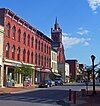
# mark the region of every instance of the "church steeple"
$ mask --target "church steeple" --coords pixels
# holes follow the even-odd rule
[[[58,22],[57,17],[56,17],[54,25],[54,28],[51,28],[51,38],[56,46],[60,45],[61,42],[62,44],[62,30],[59,26]]]
[[[60,29],[57,19],[57,16],[55,20],[54,29],[56,30]]]

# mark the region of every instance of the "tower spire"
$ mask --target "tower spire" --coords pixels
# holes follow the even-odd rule
[[[55,22],[56,26],[58,22],[57,21],[57,15],[56,17]]]
[[[59,29],[59,25],[57,19],[57,18],[56,16],[54,28],[55,30]]]

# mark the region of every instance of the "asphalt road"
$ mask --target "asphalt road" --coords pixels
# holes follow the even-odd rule
[[[63,89],[63,85],[62,87],[60,87],[62,89],[59,89],[59,87],[58,85],[55,89],[55,87],[46,88],[42,88],[38,89],[38,87],[36,90],[29,92],[17,94],[10,94],[4,95],[0,95],[0,106],[57,106],[65,104],[64,100],[67,99],[68,93],[66,89]],[[69,106],[68,104],[67,106]]]
[[[78,90],[85,88],[85,86],[73,86],[69,85],[71,86],[56,86],[48,88],[37,88],[33,91],[24,93],[12,94],[0,95],[0,106],[70,106],[70,104],[66,101],[68,98],[68,90],[71,89],[76,91],[80,91]]]

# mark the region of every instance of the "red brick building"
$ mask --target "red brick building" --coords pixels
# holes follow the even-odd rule
[[[14,75],[14,68],[16,65],[20,65],[22,63],[31,65],[34,68],[35,72],[35,80],[38,82],[40,82],[40,80],[45,79],[49,72],[50,72],[51,66],[50,60],[51,56],[51,39],[49,38],[40,31],[35,28],[32,26],[27,22],[15,14],[15,13],[8,9],[2,8],[0,10],[0,26],[2,26],[4,30],[3,35],[3,43],[1,44],[0,45],[3,45],[3,48],[1,48],[3,52],[1,59],[2,59],[0,71],[1,79],[1,85],[4,86],[7,81],[9,76],[11,76],[14,81],[16,82],[16,86],[22,84],[21,75]],[[34,77],[31,78],[32,82],[34,82]]]
[[[69,64],[69,71],[70,79],[72,79],[76,80],[77,76],[77,72],[79,68],[79,65],[77,60],[66,60],[65,62]]]

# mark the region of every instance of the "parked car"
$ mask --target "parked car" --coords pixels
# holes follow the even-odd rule
[[[51,80],[44,80],[40,82],[39,85],[40,88],[49,87],[50,87],[55,85],[55,82]]]
[[[59,85],[63,85],[63,81],[62,78],[56,78],[55,81],[55,85],[58,86]]]

